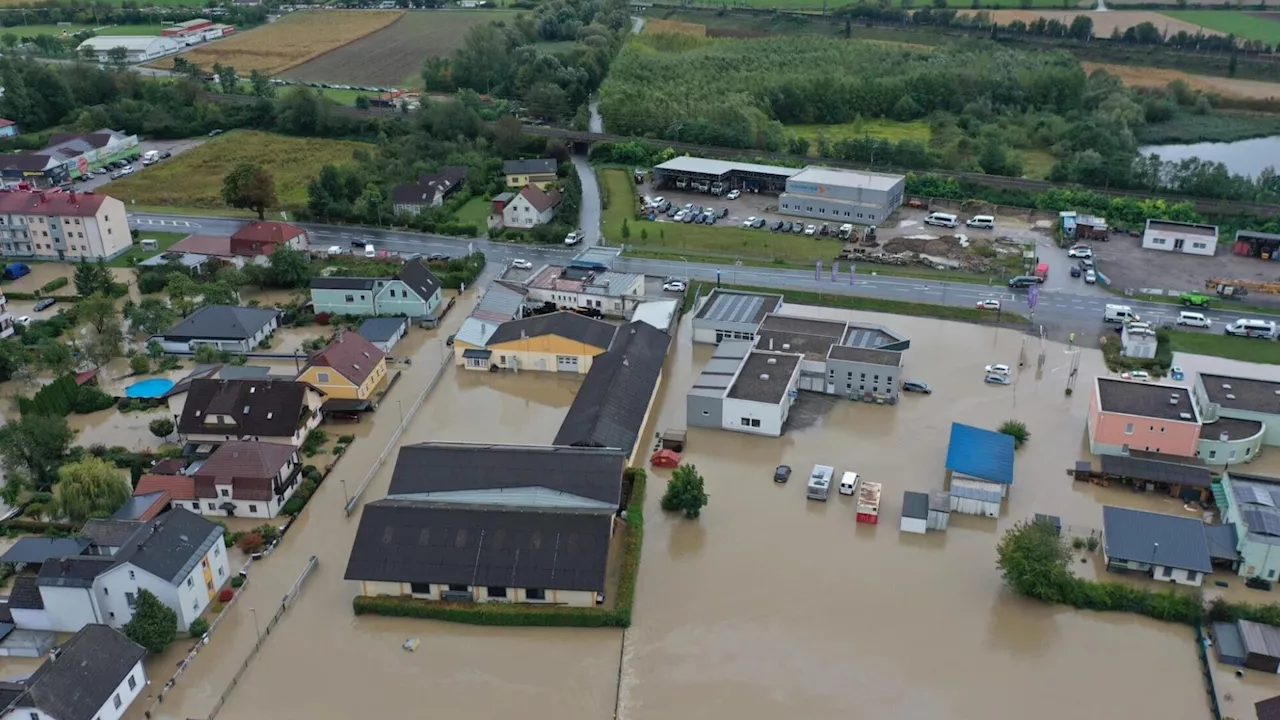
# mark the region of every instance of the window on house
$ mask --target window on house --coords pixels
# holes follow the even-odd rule
[[[354,302],[354,296],[350,294],[349,294],[345,296],[345,302],[349,303]]]
[[[470,588],[466,585],[450,584],[447,589],[451,592],[468,592]]]
[[[215,590],[215,586],[212,578],[206,580],[206,588],[209,593],[213,593]]]
[[[1168,566],[1164,566],[1162,572],[1162,577],[1168,578],[1172,576],[1173,569]]]
[[[134,580],[132,579],[136,579],[135,571],[131,570],[129,572],[129,579]]]
[[[135,677],[131,674],[128,678],[127,682],[130,690],[136,689],[137,683]]]
[[[318,372],[317,375],[318,382],[323,383],[330,383],[330,374],[325,372]]]
[[[1199,575],[1198,571],[1187,571],[1187,580],[1190,582],[1194,582],[1198,579]]]
[[[431,594],[431,583],[410,583],[410,589],[412,594]]]
[[[118,693],[113,696],[113,704],[114,708],[119,709],[122,705],[122,699]]]
[[[33,712],[34,713],[30,713],[30,720],[41,720],[39,713]]]
[[[545,590],[540,588],[530,588],[525,590],[525,596],[527,600],[545,600],[546,598]]]
[[[194,577],[189,577],[188,576],[186,585],[187,584],[188,588],[192,588],[194,585]]]
[[[207,509],[212,511],[216,509],[216,504],[212,502],[208,502],[210,503],[207,503]]]
[[[503,587],[498,587],[490,586],[486,588],[486,594],[488,598],[503,599],[507,598],[507,588]]]
[[[249,512],[254,513],[258,512],[257,511],[257,506],[253,504],[249,504]]]
[[[1209,459],[1211,460],[1215,458],[1216,456],[1216,450],[1210,450],[1209,453]]]
[[[197,598],[193,600],[192,610],[198,612],[199,610],[199,598]]]
[[[1134,433],[1134,423],[1127,423],[1125,427],[1125,434],[1130,435]]]
[[[136,595],[130,592],[126,592],[125,597],[127,605],[131,609],[136,608]]]
[[[217,545],[215,545],[214,550],[214,556],[216,557],[220,556],[221,552],[221,548]]]
[[[1268,571],[1267,576],[1270,579],[1274,579],[1276,576],[1276,571],[1277,570],[1273,569]]]

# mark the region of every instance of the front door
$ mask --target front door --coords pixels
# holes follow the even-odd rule
[[[1174,251],[1182,251],[1184,246],[1184,239],[1180,238],[1176,238],[1174,242]]]

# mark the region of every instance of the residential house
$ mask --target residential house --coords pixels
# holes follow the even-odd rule
[[[617,326],[572,312],[560,311],[511,321],[498,325],[484,348],[475,348],[465,343],[460,345],[455,337],[454,351],[456,364],[471,369],[488,370],[490,366],[514,370],[533,370],[587,374],[594,358],[608,350],[618,330]]]
[[[177,628],[184,631],[209,605],[218,589],[230,579],[222,527],[185,509],[176,508],[148,521],[105,520],[86,525],[77,541],[82,548],[77,552],[57,553],[44,559],[35,575],[23,574],[18,606],[10,605],[15,625],[23,629],[72,632],[97,622],[120,628],[131,620],[139,591],[146,588],[177,614]]]
[[[1127,508],[1103,506],[1103,552],[1107,570],[1114,572],[1140,571],[1157,580],[1198,587],[1202,585],[1205,576],[1213,571],[1203,522],[1200,518],[1176,516]]]
[[[1235,527],[1237,539],[1236,549],[1240,556],[1238,574],[1243,577],[1258,577],[1275,582],[1280,571],[1280,478],[1246,474],[1229,469],[1223,473],[1214,491],[1216,501],[1222,512],[1223,523]]]
[[[1091,452],[1095,454],[1127,455],[1134,450],[1191,458],[1196,456],[1201,434],[1200,414],[1189,391],[1181,386],[1097,377],[1095,381],[1087,421]]]
[[[6,338],[11,336],[15,333],[13,316],[8,312],[7,303],[7,299],[0,290],[0,339]]]
[[[276,516],[298,487],[302,466],[298,448],[292,445],[261,442],[234,441],[223,444],[206,460],[195,465],[190,472],[196,498],[189,507],[194,511],[206,515],[220,515],[238,517],[271,518]]]
[[[661,385],[664,364],[671,341],[670,336],[643,322],[634,322],[620,328],[608,351],[596,357],[552,443],[559,446],[617,448],[625,451],[629,465],[636,465],[649,447],[644,433],[657,392]]]
[[[360,336],[369,341],[382,352],[389,354],[394,346],[404,337],[408,328],[408,318],[396,317],[371,318],[363,322],[357,331]]]
[[[18,126],[14,121],[6,119],[0,119],[0,137],[10,138],[18,135],[19,133]]]
[[[463,187],[467,180],[469,169],[464,166],[443,166],[437,173],[423,173],[416,184],[395,186],[392,191],[392,202],[394,211],[398,214],[418,215],[424,208],[441,206],[451,196]]]
[[[507,203],[503,209],[503,226],[509,228],[530,228],[548,223],[554,218],[556,210],[562,199],[561,193],[557,190],[544,190],[535,185],[531,184],[523,187],[511,201]]]
[[[312,356],[297,379],[317,388],[327,396],[322,410],[326,412],[340,412],[363,411],[370,407],[376,390],[383,382],[387,375],[386,354],[358,334],[339,332],[334,340],[325,348]]]
[[[468,349],[477,350],[484,350],[490,338],[500,325],[523,316],[526,296],[523,290],[517,287],[512,287],[501,281],[493,281],[484,291],[470,317],[465,320],[454,338],[454,356]],[[483,358],[482,352],[475,359]]]
[[[119,720],[149,683],[143,661],[148,652],[144,648],[105,624],[87,624],[51,653],[50,657],[24,681],[0,683],[0,720]]]
[[[1263,446],[1280,446],[1280,382],[1258,379],[1202,373],[1197,373],[1192,390],[1203,421],[1199,454],[1203,461],[1215,464],[1234,464],[1250,462],[1259,456]]]
[[[95,193],[69,191],[60,193],[44,192],[9,191],[0,193],[0,251],[4,256],[78,262],[114,259],[132,248],[132,240],[124,204],[116,198]]]
[[[321,409],[325,394],[305,382],[271,379],[206,379],[195,379],[181,392],[170,392],[166,397],[179,434],[195,450],[236,440],[279,443],[300,447],[310,430],[318,426],[322,418]]]
[[[539,189],[547,190],[556,182],[557,166],[557,160],[548,158],[539,159],[509,160],[504,162],[503,171],[505,178],[506,186],[510,188],[522,188],[528,185],[536,185]]]
[[[644,299],[644,275],[637,273],[624,273],[610,270],[572,266],[566,267],[550,265],[541,268],[521,285],[530,303],[552,303],[561,309],[586,309],[595,310],[607,317],[624,318],[631,314]]]
[[[994,518],[999,517],[1002,503],[1014,481],[1014,459],[1015,445],[1013,437],[1003,433],[953,422],[945,464],[946,472],[945,489],[949,490],[951,511]]]
[[[311,294],[315,312],[342,315],[406,317],[417,320],[433,320],[439,315],[443,295],[441,282],[420,259],[409,260],[392,278],[368,278],[324,277],[312,279]]]
[[[1216,253],[1219,231],[1218,226],[1156,219],[1148,219],[1145,228],[1141,243],[1142,248],[1207,256],[1211,256]]]
[[[279,326],[282,314],[276,309],[222,305],[211,305],[199,309],[162,334],[151,337],[148,342],[155,341],[168,353],[194,353],[199,346],[204,345],[235,353],[248,353],[258,348],[263,342],[268,340]]]
[[[279,248],[283,247],[303,252],[308,251],[310,244],[307,232],[293,224],[274,221],[252,221],[243,226],[230,236],[229,249],[232,255],[252,258],[256,261],[260,258],[268,258]]]
[[[515,193],[509,192],[504,192],[494,196],[491,200],[491,215],[502,216],[504,210],[507,204],[515,197]]]
[[[344,578],[360,582],[360,595],[413,597],[430,600],[539,603],[592,607],[603,597],[609,551],[622,500],[621,485],[626,462],[622,452],[610,449],[447,443],[425,443],[401,448],[386,499],[365,505]]]

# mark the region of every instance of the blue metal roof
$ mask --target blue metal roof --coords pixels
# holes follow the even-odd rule
[[[993,483],[1013,485],[1014,439],[1010,435],[953,422],[946,461],[946,469]]]

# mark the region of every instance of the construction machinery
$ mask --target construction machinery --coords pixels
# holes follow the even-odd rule
[[[1219,296],[1224,298],[1241,297],[1254,293],[1269,295],[1280,295],[1280,282],[1258,281],[1238,279],[1212,278],[1206,282],[1206,289],[1213,291]]]

